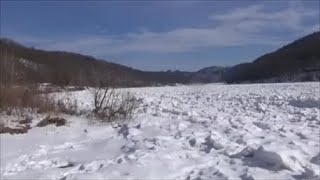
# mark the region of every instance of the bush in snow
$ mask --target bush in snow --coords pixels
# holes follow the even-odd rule
[[[0,134],[6,134],[4,133],[15,134],[20,134],[27,133],[30,128],[31,128],[29,124],[26,125],[22,127],[17,128],[7,127],[2,123],[0,123]]]
[[[28,121],[32,121],[32,116],[39,114],[56,114],[61,113],[66,114],[70,114],[72,115],[77,114],[78,110],[77,101],[66,103],[60,101],[56,101],[53,96],[45,92],[41,92],[35,85],[34,87],[26,86],[8,85],[0,84],[0,123],[7,124],[5,125],[11,124],[11,121],[15,121],[17,119],[28,119]],[[5,117],[3,116],[8,116],[13,117],[12,120]]]
[[[91,90],[93,97],[94,105],[93,114],[104,122],[109,122],[114,121],[118,119],[131,119],[133,116],[135,111],[138,107],[139,103],[139,100],[135,98],[132,94],[128,92],[124,92],[120,90],[116,90],[115,88],[109,86],[109,83],[101,83],[99,87],[91,89]]]
[[[26,117],[28,113],[40,111],[41,112],[46,112],[53,111],[54,109],[54,104],[52,100],[47,97],[48,96],[38,94],[35,88],[25,87],[21,86],[5,85],[7,86],[1,85],[0,88],[0,111],[4,112],[8,115],[16,115],[22,117]]]
[[[37,127],[43,127],[51,124],[55,124],[57,126],[62,126],[66,124],[66,120],[64,118],[60,118],[58,117],[52,118],[49,116],[48,116],[45,118],[37,124]]]

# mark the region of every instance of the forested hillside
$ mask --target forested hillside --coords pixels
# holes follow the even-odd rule
[[[306,81],[320,81],[320,32],[316,32],[283,47],[274,52],[262,56],[258,58],[251,63],[244,63],[230,67],[219,67],[215,66],[204,68],[196,72],[170,71],[154,72],[137,70],[129,67],[88,56],[74,53],[58,51],[47,51],[26,47],[8,39],[1,39],[0,44],[1,82],[30,83],[50,83],[63,86],[66,85],[74,85],[85,86],[98,85],[102,81],[106,81],[116,86],[128,87],[149,86],[177,84],[224,82],[230,83],[271,82]]]
[[[235,66],[227,71],[225,78],[226,81],[230,83],[241,82],[272,82],[295,81],[314,81],[320,80],[320,32],[316,32],[312,34],[297,40],[281,48],[274,52],[261,56],[251,63],[240,64]]]

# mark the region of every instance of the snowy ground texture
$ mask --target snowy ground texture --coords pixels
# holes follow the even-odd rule
[[[245,180],[260,179],[318,179],[320,172],[320,131],[320,114],[320,83],[295,83],[290,84],[221,85],[217,84],[170,87],[138,88],[129,89],[138,97],[143,99],[143,103],[136,117],[131,121],[121,125],[103,125],[90,122],[85,117],[65,116],[68,122],[67,126],[61,127],[49,126],[41,128],[35,127],[26,134],[18,135],[1,134],[1,179],[59,179],[63,180],[74,179],[241,179]],[[56,96],[67,101],[77,99],[79,108],[86,109],[92,108],[89,91],[85,90],[71,93],[63,93]]]

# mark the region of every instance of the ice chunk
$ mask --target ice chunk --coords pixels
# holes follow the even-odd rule
[[[189,142],[190,146],[194,147],[196,144],[196,139],[192,138],[194,139],[189,140]]]
[[[275,146],[271,143],[266,145],[260,146],[254,154],[255,161],[256,160],[262,162],[264,162],[272,166],[277,169],[286,169],[294,171],[304,171],[304,161],[301,155],[296,151],[284,148],[279,148],[279,145]]]
[[[141,130],[133,128],[130,128],[129,130],[129,134],[133,136],[137,136],[142,133]]]
[[[182,122],[180,122],[178,126],[178,130],[181,131],[182,131],[188,128],[190,124],[190,122],[184,121]]]
[[[204,151],[207,153],[210,153],[211,149],[213,148],[217,150],[219,150],[223,148],[223,146],[219,143],[215,141],[210,137],[212,136],[208,136],[205,138],[205,142],[202,144],[205,146],[203,150]]]
[[[254,151],[256,150],[252,148],[248,146],[246,147],[240,151],[240,152],[230,156],[230,157],[234,158],[247,157],[253,157],[254,155]]]
[[[314,156],[311,160],[311,162],[315,164],[320,165],[320,152],[318,155]]]
[[[253,122],[253,124],[260,128],[264,130],[270,129],[270,125],[266,124],[268,123],[258,122]]]

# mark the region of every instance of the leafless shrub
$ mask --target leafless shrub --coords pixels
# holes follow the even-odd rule
[[[0,86],[0,111],[4,112],[8,115],[15,115],[21,118],[25,118],[34,113],[62,113],[69,114],[73,115],[77,113],[78,106],[77,105],[77,101],[70,103],[65,103],[62,101],[56,101],[53,97],[46,93],[39,94],[39,92],[37,89],[33,88],[18,86]]]
[[[18,108],[35,108],[38,100],[34,95],[29,89],[23,87],[7,86],[1,86],[0,89],[0,100],[1,98],[0,105],[0,109],[4,110],[11,114],[12,113],[18,110]]]
[[[37,113],[43,113],[54,112],[58,112],[57,105],[56,101],[53,98],[46,94],[40,94],[42,95],[38,95],[38,100],[36,106],[34,108],[36,109]]]
[[[66,120],[64,118],[60,118],[58,117],[52,118],[49,116],[48,116],[45,118],[36,125],[38,127],[43,127],[51,124],[55,124],[58,128],[58,126],[62,126],[66,124]]]
[[[32,118],[28,117],[27,117],[23,120],[19,121],[19,124],[28,124],[32,123]]]
[[[35,90],[20,86],[1,86],[0,89],[0,110],[4,111],[9,115],[17,115],[22,117],[29,113],[36,112],[48,112],[53,111],[55,110],[55,106],[54,102],[49,96],[37,94]]]
[[[75,100],[71,102],[65,103],[67,102],[63,102],[63,100],[58,100],[56,104],[56,111],[59,112],[71,115],[75,115],[78,114],[78,104],[77,100]]]
[[[130,93],[121,91],[114,88],[109,87],[109,85],[105,85],[107,86],[101,86],[97,88],[93,88],[91,91],[93,96],[94,106],[93,114],[104,122],[111,122],[117,120],[123,119],[124,120],[133,118],[134,113],[138,106],[139,105],[139,101]]]

